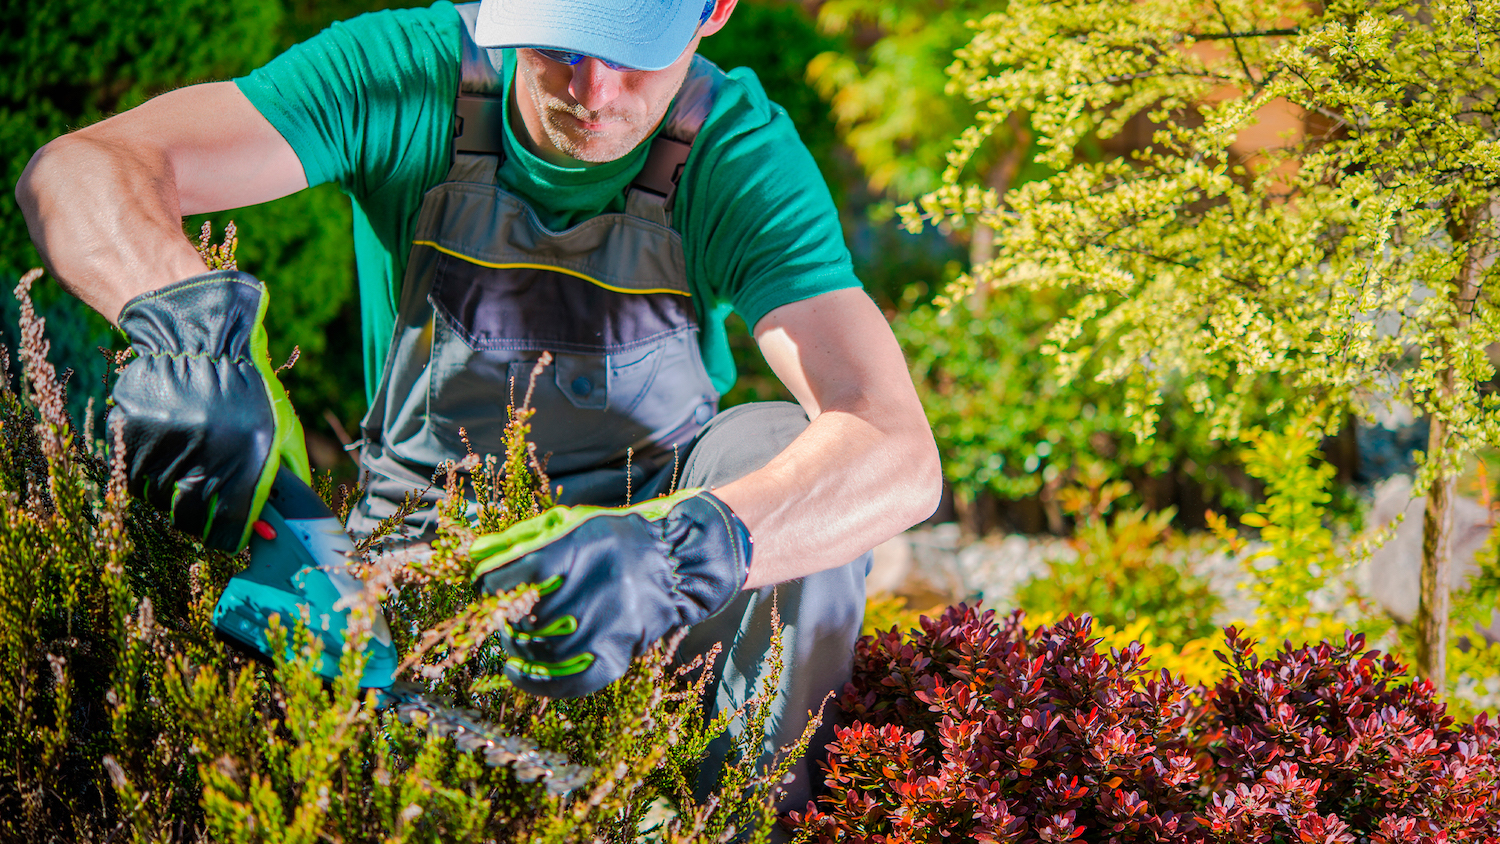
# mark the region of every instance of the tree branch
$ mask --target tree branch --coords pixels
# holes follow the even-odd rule
[[[1295,36],[1301,33],[1299,28],[1285,28],[1268,30],[1235,32],[1209,33],[1193,35],[1188,36],[1197,41],[1205,41],[1247,38]]]
[[[1231,34],[1230,38],[1234,52],[1247,79],[1258,91],[1260,87],[1253,74],[1238,43],[1239,39]],[[1219,0],[1213,0],[1214,7],[1228,30],[1230,24],[1229,20],[1223,9]]]
[[[1110,84],[1162,77],[1181,76],[1214,79],[1229,83],[1234,81],[1224,74],[1212,73],[1206,71],[1198,72],[1183,70],[1175,71],[1143,71],[1137,73],[1102,77],[1099,81]],[[1078,85],[1087,85],[1095,83],[1078,83]]]

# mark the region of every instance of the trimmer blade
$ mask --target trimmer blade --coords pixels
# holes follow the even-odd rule
[[[398,682],[379,692],[381,708],[393,709],[404,723],[425,727],[431,734],[452,739],[460,751],[481,756],[490,767],[511,766],[518,781],[530,783],[541,781],[548,793],[557,796],[567,795],[587,783],[594,773],[593,768],[572,763],[563,754],[542,749],[531,739],[502,732],[471,709],[455,707],[445,699],[425,692],[413,684]]]

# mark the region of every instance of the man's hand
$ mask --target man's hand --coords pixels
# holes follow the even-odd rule
[[[262,283],[245,273],[225,270],[198,275],[132,299],[123,308],[118,322],[136,353],[112,391],[109,425],[122,424],[130,490],[169,514],[174,525],[214,548],[235,553],[244,547],[282,460],[305,481],[310,480],[302,428],[270,364],[263,321],[268,297]]]
[[[504,673],[521,689],[550,697],[575,697],[594,692],[623,675],[631,660],[672,629],[701,622],[729,603],[744,585],[751,555],[750,533],[727,505],[705,490],[690,489],[627,508],[559,507],[500,532],[476,538],[469,552],[476,562],[475,587],[490,595],[532,585],[542,594],[531,616],[501,632],[503,645],[510,657]]]

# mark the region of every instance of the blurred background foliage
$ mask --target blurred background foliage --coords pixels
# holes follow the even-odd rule
[[[13,187],[31,154],[49,139],[134,106],[168,89],[241,75],[336,19],[390,3],[350,2],[263,2],[243,6],[195,0],[130,0],[106,4],[85,0],[22,0],[4,13],[7,36],[0,41],[0,58],[10,70],[0,82],[0,147],[6,185]],[[324,409],[348,426],[363,413],[359,374],[357,305],[354,294],[351,219],[348,200],[331,185],[262,205],[213,215],[219,229],[231,219],[247,234],[240,259],[275,288],[270,319],[272,356],[284,361],[296,345],[304,354],[285,379],[312,430],[331,435]],[[70,410],[77,416],[90,398],[101,399],[103,363],[97,347],[124,344],[104,320],[72,299],[55,284],[42,284],[35,292],[39,310],[46,318],[58,368],[78,372],[68,384]],[[23,271],[41,263],[9,191],[0,206],[0,283],[8,290]],[[10,350],[17,348],[15,300],[7,294],[1,339]],[[203,218],[193,218],[184,224],[195,234]]]
[[[1121,506],[1175,509],[1177,528],[1200,528],[1205,509],[1245,512],[1261,489],[1241,468],[1237,443],[1218,440],[1177,390],[1165,393],[1159,435],[1148,443],[1131,437],[1121,398],[1086,364],[1065,380],[1041,351],[1057,321],[1075,305],[1065,293],[1012,290],[946,313],[931,304],[934,293],[990,253],[986,230],[906,232],[892,220],[892,207],[936,187],[954,138],[976,119],[976,106],[947,88],[953,51],[969,41],[971,18],[999,8],[995,0],[740,0],[732,25],[702,43],[701,52],[724,67],[750,66],[795,122],[835,195],[858,273],[897,329],[943,453],[953,494],[938,518],[961,520],[970,535],[1003,530],[1067,533],[1074,523],[1058,497],[1088,460],[1131,487]],[[0,146],[7,184],[13,185],[33,150],[52,138],[174,87],[240,75],[333,22],[375,9],[419,4],[408,0],[273,0],[243,8],[197,0],[125,0],[105,6],[92,0],[21,0],[2,15],[7,32],[0,53],[14,71],[0,81]],[[273,358],[281,361],[299,347],[300,359],[283,377],[312,436],[314,460],[351,478],[354,469],[337,447],[340,431],[353,432],[364,409],[348,199],[331,185],[270,203],[211,215],[217,228],[233,219],[244,236],[239,259],[275,287],[269,323]],[[61,370],[76,370],[69,384],[72,413],[81,414],[89,397],[102,399],[100,347],[123,342],[104,321],[49,283],[35,291]],[[1032,131],[1021,115],[994,133],[967,165],[979,183],[998,189],[1051,175],[1033,160]],[[723,404],[789,396],[758,355],[747,327],[735,317],[731,329],[743,376]],[[0,202],[0,283],[9,284],[38,260],[13,201]],[[1116,137],[1082,145],[1088,155],[1121,155],[1129,145]],[[5,314],[0,341],[14,349],[15,304],[2,295]],[[1263,408],[1281,396],[1267,383],[1255,404]],[[1109,338],[1085,338],[1104,349]],[[185,223],[195,233],[202,217]]]
[[[1,13],[0,62],[7,70],[0,77],[0,161],[7,190],[0,207],[0,286],[5,287],[3,341],[12,352],[17,348],[17,302],[8,293],[24,271],[41,264],[10,191],[33,152],[51,138],[137,104],[162,91],[190,83],[232,76],[272,57],[278,46],[276,35],[287,16],[279,3],[258,3],[241,7],[201,0],[128,0],[107,4],[83,0],[19,0]],[[89,395],[102,396],[103,362],[96,349],[112,342],[108,324],[50,283],[36,289],[37,308],[47,318],[58,370],[76,372],[68,384],[71,411],[80,413]]]

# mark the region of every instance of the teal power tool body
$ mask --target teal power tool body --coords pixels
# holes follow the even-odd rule
[[[273,654],[266,634],[272,616],[278,616],[282,626],[291,630],[300,619],[322,643],[321,661],[316,672],[328,682],[338,678],[351,604],[365,586],[351,571],[356,549],[339,520],[318,495],[289,469],[279,469],[266,503],[253,528],[249,545],[250,562],[246,569],[232,577],[216,605],[212,617],[218,636],[268,662]],[[361,680],[362,688],[390,689],[399,660],[384,614],[377,610],[372,619],[372,634],[366,647],[367,660]]]

